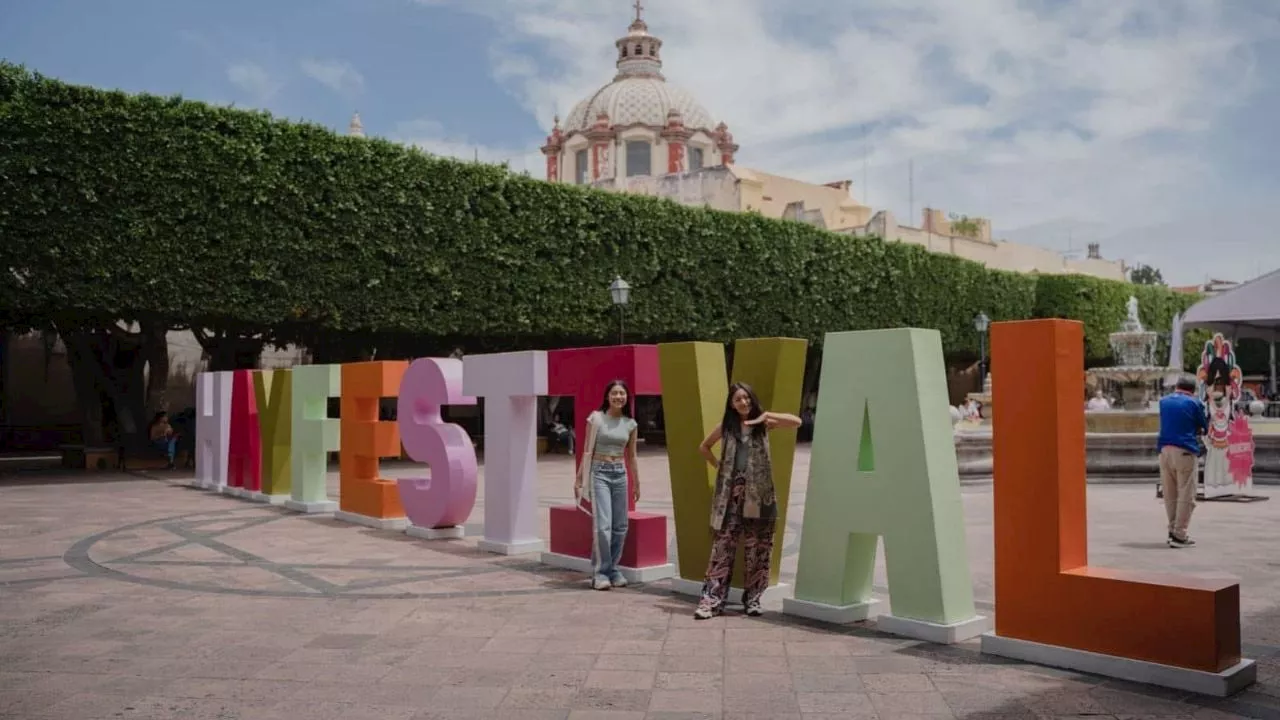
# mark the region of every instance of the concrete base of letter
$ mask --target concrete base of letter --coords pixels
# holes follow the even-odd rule
[[[1256,682],[1257,667],[1252,659],[1243,659],[1233,667],[1217,673],[1172,666],[999,636],[989,632],[981,637],[981,652],[1040,665],[1083,672],[1135,682],[1165,687],[1215,697],[1225,697],[1240,691]]]
[[[663,564],[636,568],[623,566],[619,567],[620,572],[629,583],[648,583],[672,577],[674,573],[674,564]],[[539,560],[544,564],[580,572],[589,576],[592,572],[592,564],[590,559],[558,553],[544,552]]]
[[[509,543],[491,540],[480,540],[477,545],[480,550],[491,553],[512,556],[539,553],[545,549],[545,543],[541,540],[537,540]]]
[[[338,504],[336,501],[325,500],[321,501],[301,501],[289,499],[284,502],[284,508],[297,512],[308,514],[328,514],[337,512]]]
[[[227,485],[225,485],[218,489],[220,493],[226,495],[237,498],[246,499],[248,491],[247,491],[242,487]]]
[[[963,642],[979,636],[991,629],[990,619],[984,616],[977,616],[957,623],[945,624],[916,619],[899,617],[891,615],[883,615],[874,619],[879,630],[895,635],[917,639],[938,644],[953,644]]]
[[[873,599],[866,602],[842,606],[838,606],[792,598],[786,598],[783,603],[783,613],[787,614],[833,624],[849,624],[866,620],[875,614],[874,610],[880,601]]]
[[[409,525],[405,530],[406,534],[412,537],[429,540],[446,539],[460,539],[465,537],[465,528],[462,526],[453,526],[438,528],[425,528],[414,525]]]
[[[286,494],[281,494],[271,495],[264,493],[255,493],[249,498],[254,501],[275,506],[283,506],[291,497]]]
[[[703,582],[690,580],[680,577],[672,577],[671,588],[674,593],[692,597],[701,597]],[[791,590],[791,586],[785,582],[767,587],[760,601],[764,603],[785,595]],[[727,599],[728,603],[739,604],[743,603],[743,589],[731,586]]]
[[[334,519],[354,524],[381,530],[405,531],[409,525],[408,518],[403,516],[386,518],[367,516],[362,514],[339,510],[334,513]]]

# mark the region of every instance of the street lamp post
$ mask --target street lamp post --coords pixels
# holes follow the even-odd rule
[[[612,301],[619,311],[619,345],[625,344],[624,340],[625,336],[625,308],[629,301],[631,286],[624,280],[620,276],[616,276],[609,288]]]
[[[990,325],[990,319],[984,312],[980,312],[973,320],[974,327],[980,335],[979,383],[985,384],[986,376],[986,365],[985,361],[987,333]]]

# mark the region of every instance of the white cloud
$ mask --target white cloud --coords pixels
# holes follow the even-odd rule
[[[306,59],[299,63],[304,74],[339,94],[346,96],[353,96],[363,91],[364,85],[364,77],[349,62],[338,60],[328,60]]]
[[[264,68],[256,63],[248,62],[238,62],[227,67],[227,78],[236,87],[250,96],[256,104],[265,104],[275,97],[284,84],[275,78]]]
[[[413,121],[398,123],[393,129],[389,139],[411,145],[435,155],[469,161],[477,160],[481,162],[493,164],[507,163],[513,172],[527,172],[536,177],[545,177],[543,157],[532,144],[526,146],[496,147],[471,141],[465,137],[449,136],[441,124],[430,119],[420,119]]]
[[[663,38],[667,79],[690,89],[717,118],[728,122],[742,148],[739,163],[817,182],[853,178],[857,197],[906,217],[910,204],[906,164],[914,160],[914,210],[927,205],[992,218],[998,235],[1007,229],[1062,220],[1107,228],[1094,238],[1075,238],[1077,244],[1178,216],[1187,207],[1202,203],[1205,181],[1218,171],[1205,139],[1215,123],[1246,100],[1265,76],[1252,62],[1255,43],[1278,35],[1275,14],[1227,0],[1077,0],[806,0],[796,4],[759,0],[648,0],[646,15],[651,31]],[[500,35],[489,51],[493,75],[544,127],[611,77],[615,40],[630,20],[625,4],[582,0],[431,0],[489,17]],[[1159,248],[1126,248],[1126,253],[1160,255]]]

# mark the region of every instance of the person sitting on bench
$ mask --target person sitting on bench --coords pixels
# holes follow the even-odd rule
[[[168,420],[168,415],[166,411],[158,411],[149,425],[148,436],[151,444],[159,450],[165,453],[168,462],[167,469],[173,469],[175,465],[176,446],[178,438]]]

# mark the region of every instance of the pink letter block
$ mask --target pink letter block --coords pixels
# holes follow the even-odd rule
[[[475,405],[476,399],[463,393],[463,362],[457,359],[424,358],[414,361],[408,368],[401,382],[397,405],[401,442],[411,459],[429,465],[430,478],[402,478],[397,481],[401,503],[413,527],[428,530],[461,527],[469,517],[475,504],[477,488],[477,463],[475,449],[468,434],[460,425],[443,422],[441,411],[442,405]]]

